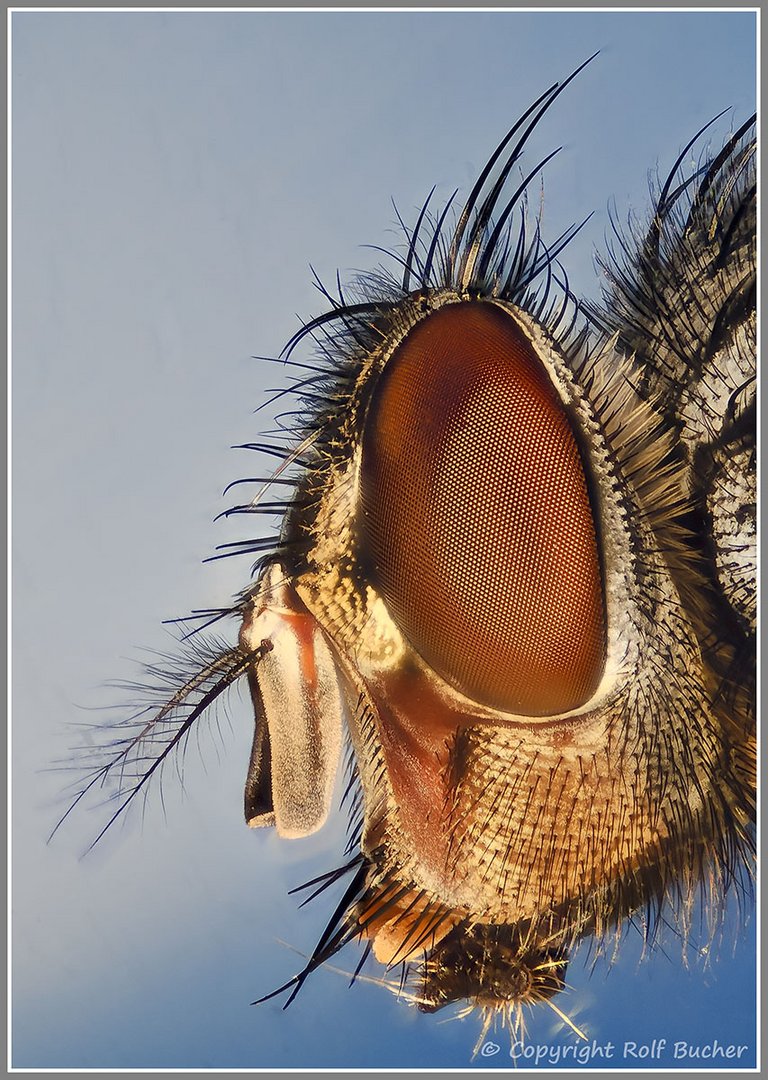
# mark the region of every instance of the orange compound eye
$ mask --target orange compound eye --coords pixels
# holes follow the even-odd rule
[[[396,349],[376,385],[367,417],[362,456],[363,538],[371,561],[373,578],[402,633],[432,669],[455,688],[479,703],[517,714],[547,717],[579,707],[592,696],[603,673],[606,636],[604,601],[595,525],[582,459],[568,416],[541,361],[511,315],[483,301],[448,304],[416,325]]]

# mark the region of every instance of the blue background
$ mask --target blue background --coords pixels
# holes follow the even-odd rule
[[[541,124],[527,161],[564,146],[546,171],[543,228],[550,239],[593,209],[596,215],[563,257],[575,292],[597,295],[592,249],[603,246],[610,198],[620,213],[648,211],[648,170],[665,171],[694,132],[725,107],[713,144],[754,110],[756,17],[748,13],[58,13],[13,15],[13,568],[14,572],[13,913],[14,1065],[21,1067],[469,1066],[478,1022],[422,1016],[375,984],[347,990],[345,978],[327,969],[315,974],[287,1013],[274,1001],[255,1009],[248,1003],[291,975],[302,962],[287,946],[310,950],[335,902],[329,894],[300,911],[286,890],[339,863],[344,824],[341,814],[318,836],[287,844],[242,825],[240,801],[253,721],[242,696],[191,744],[184,759],[184,793],[172,768],[163,786],[84,861],[77,858],[104,821],[100,811],[77,816],[49,847],[44,839],[61,808],[64,775],[48,769],[118,695],[102,685],[110,678],[131,678],[140,648],[170,645],[160,620],[226,602],[247,580],[249,559],[199,565],[214,545],[251,534],[248,521],[211,524],[227,481],[254,472],[254,460],[229,446],[254,439],[270,419],[252,413],[282,374],[250,354],[276,354],[303,318],[323,309],[306,264],[332,283],[336,268],[373,268],[379,256],[359,245],[394,243],[392,196],[408,221],[435,182],[442,202],[458,184],[466,191],[505,131],[536,96],[598,49],[602,51]],[[741,1065],[754,1063],[754,934],[733,909],[708,967],[693,956],[686,970],[673,934],[642,964],[636,936],[625,942],[612,969],[576,958],[559,1004],[597,1042],[680,1040],[749,1045]],[[544,1007],[528,1016],[529,1044],[574,1045],[574,1038]],[[507,1036],[495,1034],[500,1051],[474,1065],[509,1067]],[[612,1060],[610,1065],[696,1065],[667,1055],[660,1060]],[[359,954],[351,948],[336,963],[351,972]]]

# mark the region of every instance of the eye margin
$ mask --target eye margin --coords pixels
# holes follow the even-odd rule
[[[357,535],[360,576],[375,585],[400,631],[431,670],[476,703],[520,716],[550,718],[574,711],[592,698],[604,672],[606,647],[605,593],[597,514],[582,431],[566,406],[558,381],[510,304],[463,299],[445,290],[431,302],[430,311],[406,330],[366,381],[361,429]],[[525,448],[515,411],[502,410],[499,433],[475,412],[478,458],[459,462],[440,465],[439,474],[451,477],[449,502],[439,511],[435,501],[438,461],[443,461],[460,416],[465,440],[470,398],[490,383],[494,385],[490,408],[499,394],[520,404],[522,422],[529,414],[553,453],[551,469],[541,461],[540,446]],[[489,574],[482,573],[487,546],[477,538],[491,514],[497,517],[487,542],[508,526],[541,535],[531,554],[541,552],[540,587],[532,587],[530,568],[502,541]],[[522,602],[536,594],[537,617],[519,622],[516,588]],[[402,478],[395,473],[404,454],[413,459]],[[470,575],[450,572],[456,563],[477,567]],[[571,592],[547,599],[546,588],[566,589],[570,579]],[[462,644],[470,634],[475,644],[471,663]],[[434,553],[443,551],[447,564],[439,569]],[[518,504],[513,521],[501,508]],[[565,542],[567,553],[557,548],[566,521]],[[529,504],[540,509],[527,517]],[[577,621],[566,627],[568,613]],[[541,494],[551,484],[551,497]]]

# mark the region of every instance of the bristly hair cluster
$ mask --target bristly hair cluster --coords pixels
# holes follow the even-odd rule
[[[551,244],[544,244],[537,220],[530,226],[527,196],[528,187],[560,149],[551,152],[520,178],[510,197],[508,188],[522,160],[528,139],[556,99],[597,54],[593,55],[568,77],[542,94],[513,126],[491,156],[459,212],[452,215],[457,189],[439,213],[431,213],[432,188],[411,230],[396,211],[405,242],[404,252],[374,248],[398,265],[400,272],[381,266],[343,285],[337,273],[335,295],[315,276],[315,285],[330,308],[307,322],[289,339],[279,358],[259,357],[309,374],[297,374],[292,384],[277,390],[268,403],[291,396],[298,405],[278,418],[289,437],[284,441],[258,441],[238,446],[281,460],[272,478],[237,480],[235,484],[258,482],[264,484],[250,502],[232,507],[224,514],[270,514],[303,511],[309,520],[335,456],[334,448],[348,437],[349,406],[362,366],[375,350],[417,312],[428,311],[434,298],[446,292],[463,299],[496,298],[512,303],[529,313],[552,337],[575,364],[584,367],[588,337],[587,327],[579,324],[580,308],[557,257],[592,216],[569,228]],[[277,537],[258,537],[220,546],[214,559],[243,554],[258,555],[251,572],[256,573],[278,555],[300,564],[303,544],[295,533],[288,542],[285,527]],[[294,497],[280,502],[264,502],[263,495],[271,483],[296,487]],[[314,344],[315,356],[308,362],[294,360],[295,350],[308,338]],[[296,465],[304,475],[291,479],[290,470]]]
[[[684,148],[665,182],[651,185],[655,211],[647,229],[631,221],[629,238],[613,220],[615,244],[608,258],[597,261],[605,279],[603,304],[585,306],[590,319],[604,332],[614,334],[621,349],[632,358],[637,388],[653,405],[675,439],[689,508],[679,521],[687,530],[688,566],[673,565],[678,585],[695,626],[727,717],[740,717],[742,729],[753,729],[756,644],[756,311],[756,140],[754,115],[736,130],[714,157],[701,156],[689,176],[682,175],[684,162],[710,125],[704,126]],[[693,559],[699,572],[689,571]]]

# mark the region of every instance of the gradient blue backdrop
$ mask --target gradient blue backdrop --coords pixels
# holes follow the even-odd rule
[[[336,267],[372,268],[379,256],[359,245],[393,243],[391,196],[409,220],[435,182],[443,201],[458,183],[466,189],[511,123],[540,92],[599,48],[602,54],[564,95],[537,133],[529,161],[563,143],[563,152],[547,167],[543,227],[548,238],[593,209],[596,215],[563,257],[576,292],[597,294],[592,248],[603,245],[608,201],[645,213],[648,169],[667,169],[690,136],[719,110],[732,109],[716,126],[715,142],[754,109],[755,16],[748,13],[15,13],[13,16],[14,438],[14,1065],[30,1067],[468,1066],[478,1023],[422,1016],[373,984],[347,991],[345,978],[327,969],[314,975],[289,1011],[248,1003],[295,972],[301,961],[285,944],[311,949],[334,902],[329,895],[300,912],[288,889],[339,862],[344,819],[307,841],[284,843],[241,822],[241,792],[251,733],[250,709],[235,694],[229,716],[186,752],[183,797],[173,769],[159,793],[83,862],[77,859],[104,819],[97,811],[74,819],[50,847],[44,839],[61,806],[62,774],[45,771],[116,696],[102,683],[134,674],[128,657],[170,644],[160,620],[224,602],[246,582],[248,559],[199,565],[215,544],[250,534],[248,521],[212,524],[225,483],[256,468],[246,453],[228,447],[255,437],[266,421],[252,412],[282,373],[249,357],[278,352],[303,317],[322,310],[307,263],[332,282]],[[638,941],[629,939],[609,976],[576,960],[560,1004],[600,1042],[659,1038],[748,1044],[754,1061],[754,945],[750,931],[736,936],[734,915],[711,966],[683,967],[675,938],[642,965]],[[573,1038],[546,1007],[529,1019],[530,1044],[573,1045]],[[510,1066],[505,1037],[500,1053],[475,1065]],[[337,964],[351,971],[358,955],[350,949]],[[666,1058],[609,1064],[679,1064]]]

